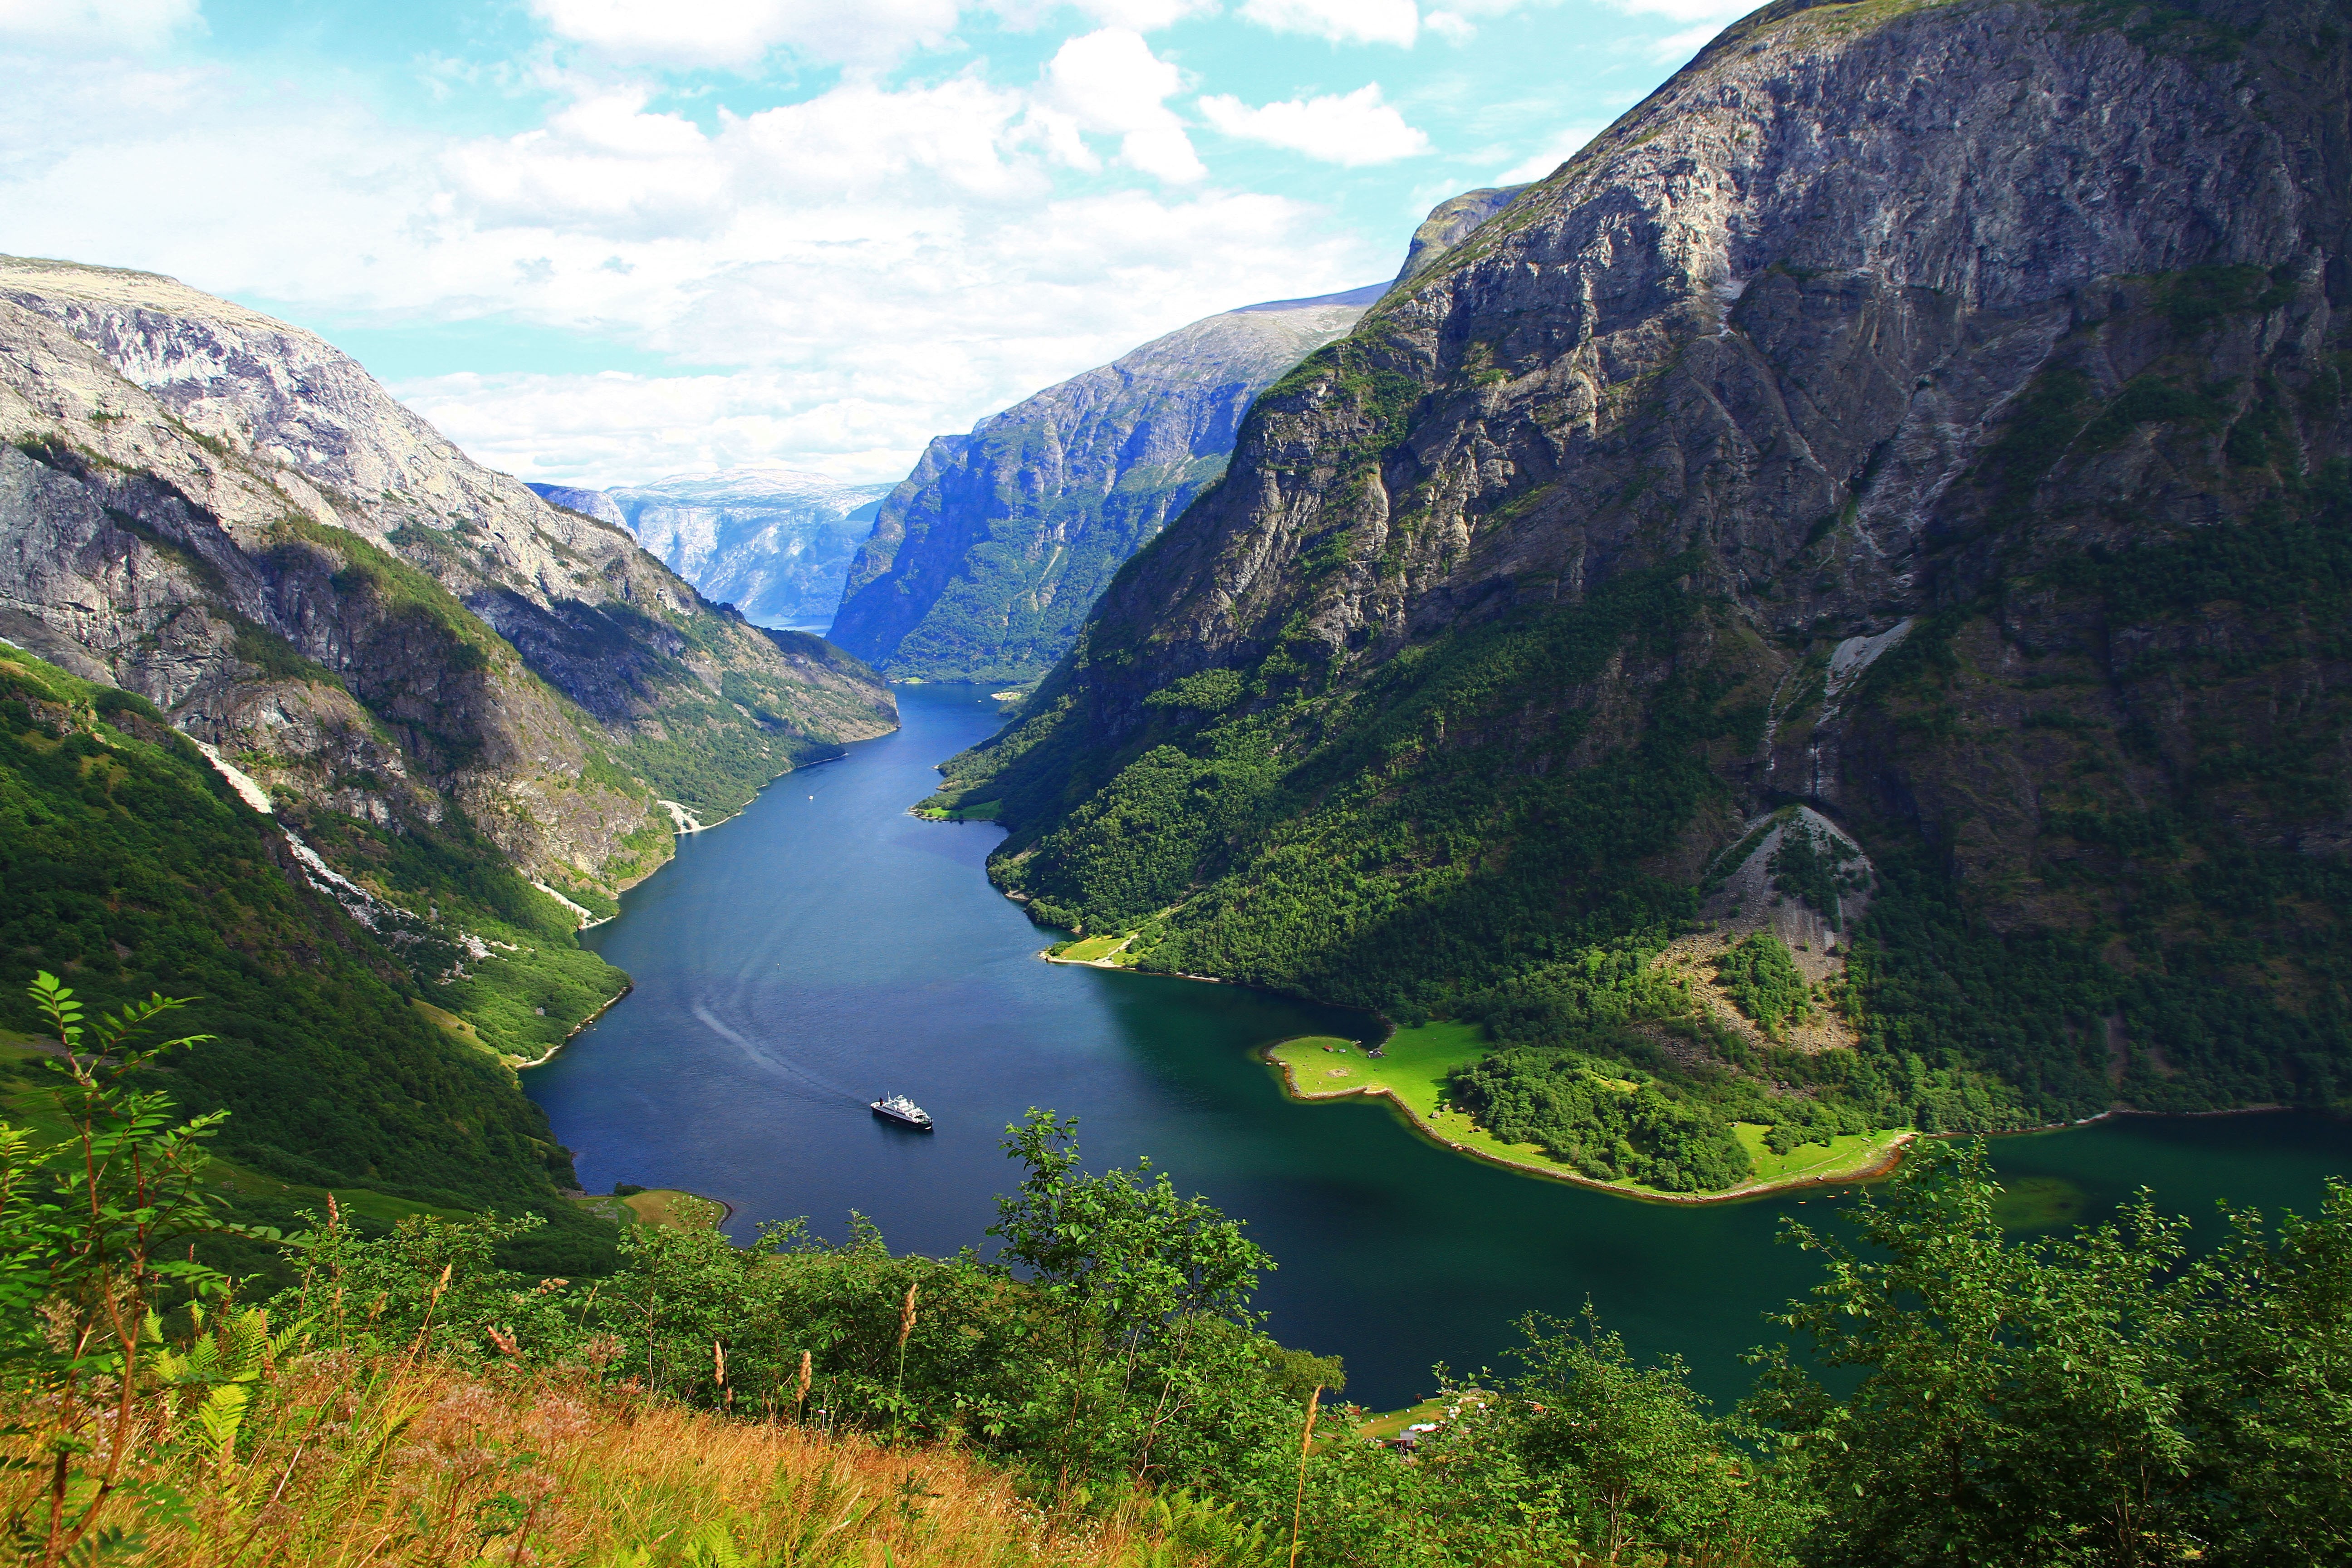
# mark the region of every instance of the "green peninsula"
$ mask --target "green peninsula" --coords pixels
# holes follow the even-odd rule
[[[1325,1036],[1297,1037],[1268,1047],[1264,1055],[1281,1073],[1289,1096],[1303,1102],[1361,1095],[1385,1097],[1417,1131],[1459,1152],[1528,1173],[1641,1198],[1678,1203],[1710,1202],[1753,1197],[1774,1190],[1885,1173],[1913,1133],[1895,1129],[1844,1135],[1777,1152],[1768,1146],[1769,1127],[1736,1121],[1732,1129],[1753,1164],[1749,1178],[1720,1190],[1698,1193],[1668,1191],[1639,1181],[1595,1179],[1538,1143],[1510,1142],[1489,1131],[1452,1100],[1452,1075],[1487,1058],[1496,1049],[1484,1026],[1474,1022],[1436,1022],[1398,1030],[1382,1044],[1378,1057],[1362,1042]],[[1639,1087],[1630,1080],[1608,1080],[1608,1086],[1631,1098]]]

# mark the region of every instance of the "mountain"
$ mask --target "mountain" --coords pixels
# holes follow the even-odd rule
[[[816,475],[779,468],[742,468],[668,478],[650,485],[598,491],[536,485],[530,487],[555,503],[628,527],[642,545],[713,599],[730,604],[757,624],[814,629],[831,621],[850,564],[891,485],[845,486]]]
[[[2128,1107],[2176,1110],[2352,1099],[2352,497],[2347,371],[2352,368],[2352,151],[2340,5],[2228,0],[2146,7],[1990,0],[1856,5],[1780,0],[1736,25],[1583,152],[1427,265],[1258,399],[1223,481],[1117,574],[1074,647],[1001,737],[949,763],[940,805],[989,805],[1010,830],[992,872],[1048,924],[1133,931],[1143,967],[1234,977],[1388,1010],[1483,1018],[1498,1054],[1455,1083],[1460,1104],[1517,1121],[1602,1173],[1710,1186],[1744,1164],[1725,1121],[1769,1121],[1781,1141],[1839,1129],[2022,1127]],[[1652,1087],[1631,1132],[1594,1146],[1595,1104],[1627,1080]]]
[[[1410,241],[1406,259],[1398,276],[1399,283],[1414,279],[1437,262],[1444,254],[1528,187],[1522,185],[1482,188],[1467,192],[1437,205],[1416,229]]]
[[[1379,288],[1258,305],[1204,318],[980,422],[969,435],[934,438],[911,475],[890,493],[850,567],[831,635],[845,647],[893,678],[1028,680],[1051,666],[1067,647],[1090,605],[1118,566],[1220,474],[1251,399],[1308,353],[1341,334],[1381,291]]]
[[[230,1163],[221,1176],[243,1221],[301,1228],[298,1207],[323,1210],[330,1187],[355,1222],[373,1226],[418,1209],[530,1205],[550,1220],[527,1254],[549,1268],[611,1267],[612,1236],[555,1197],[574,1180],[570,1158],[482,1035],[446,1026],[414,976],[410,960],[429,947],[439,963],[479,970],[517,963],[522,942],[572,949],[568,922],[550,917],[535,931],[493,928],[519,940],[504,956],[443,921],[376,930],[351,917],[278,821],[258,811],[157,708],[131,692],[79,679],[16,648],[0,647],[0,933],[10,958],[0,1013],[0,1089],[12,1122],[42,1124],[40,1087],[58,1080],[24,1056],[16,1031],[40,1034],[21,984],[43,967],[65,976],[86,1001],[107,1004],[155,992],[195,1000],[168,1020],[170,1034],[204,1033],[215,1037],[167,1059],[162,1083],[183,1115],[227,1110],[216,1147]],[[225,1263],[283,1273],[266,1246],[223,1242]],[[601,1001],[625,978],[576,949]]]
[[[300,791],[375,822],[435,818],[443,795],[529,873],[605,894],[644,870],[646,849],[623,841],[658,826],[653,793],[729,809],[801,755],[888,727],[893,710],[867,674],[812,639],[773,637],[715,609],[616,530],[546,504],[516,481],[478,468],[320,339],[163,278],[61,263],[0,261],[0,410],[14,448],[0,454],[0,537],[13,565],[0,613],[36,651],[149,696],[196,737],[302,778]]]
[[[627,977],[577,944],[573,932],[671,853],[673,810],[723,816],[788,767],[895,725],[892,699],[870,670],[814,637],[761,629],[708,602],[614,526],[546,503],[514,479],[480,468],[320,339],[162,277],[51,261],[0,258],[0,638],[39,660],[55,692],[25,698],[40,731],[11,784],[26,803],[5,880],[12,909],[49,909],[0,965],[0,1018],[16,1026],[22,984],[41,966],[67,974],[100,1005],[154,987],[233,1008],[205,1061],[239,1085],[246,1124],[290,1125],[286,1109],[326,1094],[286,1064],[315,1046],[319,1084],[339,1083],[335,1041],[358,1028],[378,1042],[350,1060],[410,1059],[418,1025],[488,1074],[455,1078],[454,1100],[422,1086],[439,1069],[417,1057],[415,1093],[490,1141],[510,1174],[541,1189],[567,1169],[502,1065],[543,1056],[627,986]],[[121,823],[66,844],[57,783],[34,765],[64,747],[101,795],[189,752],[178,735],[265,816],[214,877],[184,857],[166,873]],[[394,1179],[401,1162],[347,1142],[336,1156],[281,1140],[277,1168]],[[352,953],[364,1005],[302,978],[330,949]],[[170,820],[202,821],[183,780],[140,790]],[[114,733],[124,712],[157,756],[124,763]],[[292,989],[266,1007],[247,994],[267,973]],[[475,1173],[436,1187],[489,1191]],[[266,1026],[270,1007],[310,1023]]]

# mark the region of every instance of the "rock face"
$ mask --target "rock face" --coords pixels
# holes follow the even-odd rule
[[[1525,185],[1476,189],[1449,199],[1434,208],[1414,232],[1398,280],[1402,283],[1419,277],[1472,232],[1528,188]]]
[[[609,524],[546,503],[514,479],[480,468],[320,339],[155,275],[6,258],[0,269],[0,633],[74,672],[135,690],[287,798],[382,827],[431,829],[454,810],[525,874],[596,903],[660,862],[669,840],[656,795],[725,809],[804,754],[890,728],[894,706],[868,671],[813,638],[773,636],[719,610]]]
[[[853,557],[874,521],[889,485],[844,486],[818,475],[769,468],[677,476],[650,485],[572,494],[598,497],[648,550],[713,600],[731,604],[755,624],[822,631],[833,619]],[[567,507],[573,503],[535,486]]]
[[[1067,647],[1091,604],[1121,565],[1221,473],[1250,401],[1306,354],[1345,332],[1381,289],[1375,287],[1339,295],[1272,302],[1205,318],[980,422],[969,435],[936,437],[909,478],[890,493],[849,570],[832,634],[839,644],[892,677],[1028,680],[1048,668]]]
[[[1701,873],[1761,810],[1800,802],[1866,847],[1881,888],[1848,978],[1876,1113],[1957,1126],[2088,1114],[2116,1100],[2154,1107],[2352,1095],[2343,930],[2352,670],[2346,311],[2352,302],[2352,132],[2340,6],[2229,0],[2150,8],[1989,0],[1860,5],[1781,0],[1738,24],[1574,160],[1433,259],[1258,400],[1224,478],[1111,585],[1076,646],[1004,738],[950,765],[950,798],[1002,801],[1001,879],[1060,921],[1147,925],[1164,963],[1409,1009],[1504,994],[1581,994],[1561,959],[1694,916]],[[1409,979],[1362,979],[1376,958]]]

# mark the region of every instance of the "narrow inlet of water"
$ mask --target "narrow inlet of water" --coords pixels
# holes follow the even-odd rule
[[[737,819],[681,842],[677,861],[626,897],[621,915],[585,939],[635,979],[636,990],[526,1081],[593,1191],[622,1182],[690,1189],[731,1203],[739,1239],[766,1220],[807,1215],[820,1235],[844,1236],[853,1209],[877,1222],[893,1249],[940,1255],[976,1245],[1017,1173],[998,1148],[1006,1125],[1034,1106],[1076,1116],[1088,1166],[1150,1161],[1239,1218],[1280,1263],[1258,1298],[1285,1342],[1347,1360],[1349,1399],[1394,1408],[1428,1392],[1431,1364],[1499,1365],[1522,1312],[1575,1313],[1589,1298],[1641,1353],[1681,1352],[1701,1388],[1727,1400],[1748,1384],[1738,1352],[1769,1337],[1760,1315],[1811,1285],[1815,1273],[1776,1237],[1783,1216],[1825,1222],[1841,1199],[1818,1192],[1694,1209],[1643,1204],[1496,1170],[1433,1147],[1374,1102],[1294,1105],[1254,1053],[1267,1042],[1306,1033],[1365,1034],[1365,1016],[1235,987],[1048,964],[1036,956],[1047,939],[984,879],[994,826],[921,823],[906,810],[936,784],[935,763],[996,729],[996,705],[976,687],[900,688],[901,731],[775,783]],[[1995,1158],[2028,1225],[2098,1219],[2143,1184],[2168,1207],[2210,1216],[2214,1199],[2315,1211],[2325,1174],[2352,1172],[2352,1129],[2314,1117],[2117,1119],[2067,1132],[1995,1141]],[[905,1092],[938,1119],[928,1137],[877,1121],[866,1102]]]

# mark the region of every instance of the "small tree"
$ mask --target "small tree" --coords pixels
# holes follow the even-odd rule
[[[1055,1430],[1041,1445],[1058,1460],[1057,1491],[1067,1494],[1074,1472],[1118,1462],[1137,1474],[1149,1473],[1163,1435],[1194,1408],[1203,1393],[1197,1356],[1232,1344],[1213,1325],[1254,1327],[1263,1320],[1247,1307],[1261,1273],[1275,1267],[1269,1256],[1205,1199],[1179,1197],[1166,1173],[1152,1173],[1149,1161],[1088,1176],[1079,1170],[1075,1121],[1034,1109],[1025,1122],[1008,1128],[1003,1146],[1028,1171],[1017,1192],[998,1197],[999,1219],[987,1232],[1003,1242],[999,1269],[1025,1272],[1060,1331],[1063,1352],[1034,1411]]]
[[[31,1434],[35,1467],[29,1485],[10,1499],[8,1524],[33,1559],[49,1568],[104,1530],[100,1522],[149,1425],[169,1408],[151,1394],[160,1383],[142,1357],[159,1343],[158,1302],[168,1292],[193,1305],[226,1292],[226,1278],[194,1259],[190,1237],[226,1230],[203,1181],[206,1148],[226,1112],[180,1121],[164,1095],[132,1088],[132,1076],[170,1052],[211,1038],[201,1034],[143,1046],[140,1037],[186,1001],[153,995],[88,1022],[72,990],[44,971],[28,991],[61,1050],[47,1064],[62,1079],[58,1097],[69,1131],[62,1141],[39,1148],[24,1130],[0,1126],[0,1373],[46,1421]]]
[[[1697,1554],[1710,1544],[1728,1558],[1733,1546],[1751,1546],[1786,1522],[1762,1503],[1758,1477],[1742,1448],[1738,1426],[1712,1416],[1678,1356],[1647,1367],[1637,1365],[1619,1334],[1602,1330],[1590,1303],[1573,1323],[1531,1312],[1517,1325],[1528,1342],[1516,1354],[1528,1373],[1511,1385],[1511,1436],[1528,1475],[1540,1480],[1585,1552],[1614,1565],[1633,1553]]]

